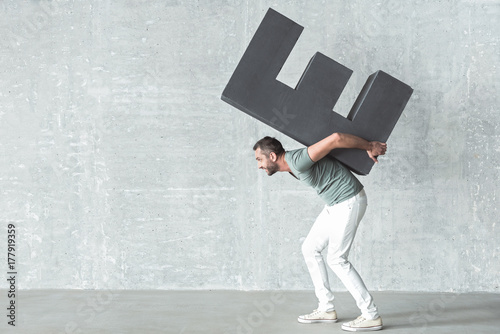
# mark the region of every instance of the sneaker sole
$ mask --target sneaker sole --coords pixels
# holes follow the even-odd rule
[[[338,319],[303,319],[299,318],[297,319],[299,323],[309,324],[314,323],[334,323],[338,321]]]
[[[353,327],[349,327],[342,325],[341,329],[347,331],[355,332],[360,331],[372,331],[381,330],[383,326],[382,325],[378,326],[368,327],[363,327],[357,328]]]

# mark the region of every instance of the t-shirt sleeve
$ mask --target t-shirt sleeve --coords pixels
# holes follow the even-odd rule
[[[307,147],[305,148],[292,151],[291,150],[289,157],[290,157],[290,161],[286,161],[291,164],[293,168],[300,172],[303,172],[307,170],[313,166],[315,162],[311,160],[309,156],[307,151]]]

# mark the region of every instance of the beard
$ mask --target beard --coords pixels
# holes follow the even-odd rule
[[[270,176],[274,174],[279,171],[279,167],[277,163],[270,163],[266,169],[268,176]]]

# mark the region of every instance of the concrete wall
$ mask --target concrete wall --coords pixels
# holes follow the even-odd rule
[[[369,197],[369,208],[360,228],[351,258],[372,290],[451,291],[500,291],[499,200],[500,159],[499,70],[499,1],[387,1],[245,1],[241,0],[181,1],[12,1],[0,2],[0,157],[0,247],[6,249],[8,223],[16,224],[18,284],[20,288],[185,289],[312,289],[300,250],[301,243],[323,204],[312,191],[283,173],[270,177],[257,170],[251,145],[263,135],[276,135],[290,150],[300,145],[221,101],[219,96],[269,6],[306,27],[279,78],[293,88],[313,53],[319,50],[355,71],[335,111],[346,115],[369,74],[381,69],[411,85],[416,90],[389,141],[389,151],[368,177],[361,177]],[[334,289],[344,289],[336,278],[331,279]],[[6,268],[6,251],[0,255],[1,267]]]

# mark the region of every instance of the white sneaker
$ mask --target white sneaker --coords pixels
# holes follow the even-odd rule
[[[381,317],[375,318],[377,319],[368,320],[361,316],[358,317],[358,318],[354,320],[347,323],[344,323],[341,328],[346,331],[370,331],[381,330],[383,326]]]
[[[298,322],[303,323],[332,323],[337,322],[337,315],[335,310],[330,312],[327,312],[318,310],[314,310],[312,313],[304,315],[300,315],[298,318]]]

